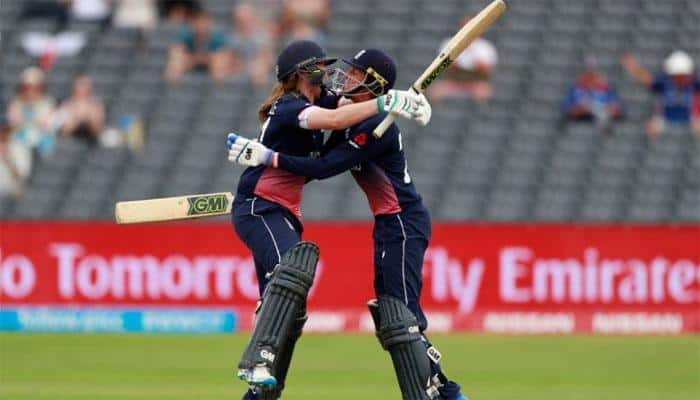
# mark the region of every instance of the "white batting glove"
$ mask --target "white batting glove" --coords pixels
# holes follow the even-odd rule
[[[432,111],[430,104],[423,94],[417,94],[412,91],[395,90],[391,89],[387,94],[377,97],[378,112],[386,112],[409,119],[413,119],[421,126],[427,125],[431,119]]]
[[[227,146],[229,150],[228,157],[229,161],[243,165],[253,167],[261,165],[268,165],[272,164],[274,157],[274,152],[259,142],[242,137],[232,133],[229,133],[227,141]]]
[[[419,108],[417,113],[415,119],[419,126],[426,126],[430,122],[432,115],[432,108],[429,102],[425,96],[422,93],[418,95],[419,104]]]

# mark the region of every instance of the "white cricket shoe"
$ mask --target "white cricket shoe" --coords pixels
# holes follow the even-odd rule
[[[238,379],[246,381],[250,385],[262,387],[267,388],[275,387],[277,384],[277,379],[271,375],[269,368],[263,365],[259,365],[251,369],[242,369],[238,370],[237,375]]]

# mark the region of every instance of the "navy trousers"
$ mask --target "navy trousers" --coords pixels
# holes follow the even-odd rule
[[[237,234],[253,254],[259,286],[260,296],[261,296],[269,280],[267,274],[271,272],[280,261],[282,256],[295,245],[300,242],[303,228],[299,220],[287,209],[277,204],[258,197],[233,201],[232,222]]]
[[[377,216],[375,220],[374,235],[374,288],[377,295],[388,295],[402,300],[417,318],[421,330],[425,330],[427,326],[427,320],[419,303],[422,287],[422,270],[424,254],[427,249],[431,233],[429,213],[421,206],[397,214]]]

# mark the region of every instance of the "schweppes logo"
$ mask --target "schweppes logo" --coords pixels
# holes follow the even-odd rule
[[[421,91],[425,90],[429,86],[452,62],[448,54],[445,58],[438,66],[421,84]]]
[[[187,199],[189,204],[188,215],[196,215],[222,212],[226,211],[228,204],[228,198],[223,194],[214,194],[216,195],[196,196],[188,197]]]

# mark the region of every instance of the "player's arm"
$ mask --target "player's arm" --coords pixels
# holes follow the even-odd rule
[[[325,179],[339,174],[369,159],[388,145],[388,141],[374,138],[366,132],[371,132],[370,128],[366,130],[361,130],[343,143],[339,144],[322,157],[316,159],[301,157],[291,156],[273,151],[261,144],[233,134],[228,135],[229,161],[249,166],[266,165],[285,170],[300,175],[316,179]]]
[[[321,152],[321,156],[325,155],[337,146],[343,143],[346,139],[343,131],[333,131],[327,141],[323,145]]]
[[[378,144],[367,144],[361,149],[352,139],[335,147],[321,158],[312,158],[292,156],[281,153],[277,153],[273,155],[272,164],[273,167],[282,169],[295,174],[309,177],[315,179],[326,179],[338,175],[363,162],[368,160],[374,153]]]
[[[333,130],[344,129],[355,125],[379,113],[386,112],[406,118],[415,120],[419,125],[424,126],[429,122],[431,114],[431,108],[426,98],[421,94],[416,94],[410,91],[391,90],[386,94],[363,102],[350,104],[334,109],[328,109],[316,106],[307,107],[299,114],[300,126],[306,129],[329,129]]]

